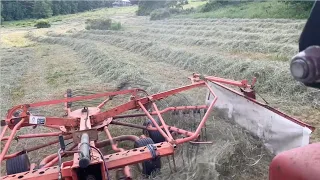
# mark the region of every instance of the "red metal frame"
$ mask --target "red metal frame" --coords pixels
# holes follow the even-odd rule
[[[138,92],[145,92],[140,89],[133,89],[113,92],[109,92],[87,96],[69,97],[63,99],[53,100],[21,105],[16,106],[9,110],[5,120],[6,124],[3,129],[0,136],[1,141],[6,141],[0,156],[0,162],[9,158],[12,158],[24,152],[19,152],[8,155],[6,155],[10,145],[13,139],[33,138],[55,136],[63,135],[65,140],[72,138],[75,133],[79,133],[100,130],[104,131],[108,140],[98,142],[91,139],[89,145],[99,148],[110,144],[115,153],[106,155],[102,159],[97,151],[91,151],[95,157],[100,157],[91,160],[91,164],[100,164],[102,173],[104,170],[104,160],[109,170],[122,168],[125,176],[130,180],[131,177],[129,165],[138,163],[146,160],[150,160],[152,156],[148,148],[144,147],[127,150],[118,147],[116,142],[127,140],[135,141],[138,137],[130,135],[116,137],[112,137],[108,127],[111,125],[118,125],[141,129],[159,131],[166,140],[166,142],[155,144],[157,148],[156,152],[159,157],[164,156],[173,155],[176,145],[188,142],[193,142],[198,139],[202,128],[203,128],[218,98],[207,82],[208,81],[221,84],[225,84],[251,90],[256,80],[253,80],[253,84],[249,85],[247,80],[237,81],[215,77],[194,74],[190,77],[192,84],[167,91],[143,97],[138,97]],[[22,127],[35,126],[29,122],[31,114],[28,110],[31,107],[38,107],[51,105],[64,103],[67,117],[45,117],[45,122],[43,126],[59,130],[58,132],[34,134],[30,134],[15,136],[17,131]],[[169,96],[199,87],[206,87],[214,97],[214,99],[209,106],[204,105],[198,106],[186,106],[168,107],[160,111],[155,102]],[[171,111],[190,110],[196,109],[207,109],[207,110],[195,131],[193,132],[167,125],[161,114]],[[36,171],[40,173],[32,173],[33,171],[2,177],[2,179],[57,179],[59,172],[55,165],[58,161],[58,154],[52,154],[43,159],[40,164],[44,167]],[[77,179],[75,169],[79,168],[79,151],[72,151],[76,147],[80,148],[80,144],[75,144],[74,146],[63,152],[63,154],[75,156],[72,161],[66,161],[61,164],[61,170],[62,176],[66,179]],[[105,98],[105,100],[96,107],[89,107],[87,113],[80,109],[71,111],[70,107],[67,107],[68,102],[73,102],[83,100],[97,99],[95,98]],[[131,100],[123,104],[100,113],[102,107],[116,95],[131,95]],[[147,116],[153,123],[155,127],[149,126],[144,126],[117,121],[116,119],[135,117],[140,117]],[[29,152],[60,142],[57,140],[25,150]],[[143,111],[145,113],[135,114],[121,114],[134,109]],[[174,132],[184,136],[176,139],[170,133]],[[17,110],[22,111],[19,117],[14,117],[13,115]],[[11,135],[4,137],[4,135],[8,128],[11,129]],[[153,118],[156,114],[162,125],[158,125],[157,121]],[[103,179],[107,178],[104,172],[102,174]]]

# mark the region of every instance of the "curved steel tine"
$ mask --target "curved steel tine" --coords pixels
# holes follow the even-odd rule
[[[185,167],[184,153],[184,145],[182,145],[181,148],[181,154],[183,166]]]
[[[183,118],[183,112],[179,111],[178,110],[179,114],[178,112],[179,118]]]
[[[170,159],[168,155],[167,158],[170,171],[171,174],[173,172],[171,166]]]

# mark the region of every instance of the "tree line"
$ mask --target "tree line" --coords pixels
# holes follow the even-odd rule
[[[2,0],[1,3],[1,20],[7,21],[24,19],[33,18],[39,19],[40,18],[47,18],[53,16],[64,14],[71,14],[79,12],[82,12],[98,8],[104,7],[108,7],[112,6],[112,1],[108,0],[99,0],[101,1],[91,0],[72,1],[66,0],[39,0],[19,1],[21,0],[11,1],[13,0],[8,1]]]

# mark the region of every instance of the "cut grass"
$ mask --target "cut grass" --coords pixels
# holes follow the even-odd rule
[[[268,33],[271,31],[282,31],[286,37],[286,30],[290,29],[290,36],[296,33],[297,29],[287,28],[299,26],[300,21],[268,20],[233,20],[223,19],[217,23],[215,19],[208,20],[200,19],[195,20],[187,19],[182,22],[175,19],[159,22],[159,33],[154,32],[151,28],[154,24],[146,24],[152,30],[134,33],[130,32],[110,32],[94,31],[75,33],[69,36],[49,33],[45,36],[39,33],[37,37],[29,36],[32,40],[42,42],[40,47],[48,47],[47,43],[52,44],[37,58],[33,59],[34,64],[28,65],[37,70],[47,67],[46,71],[31,74],[33,79],[25,83],[33,83],[36,87],[25,92],[30,97],[38,98],[48,94],[55,97],[61,97],[65,89],[76,86],[79,90],[75,91],[75,95],[83,95],[89,93],[82,90],[88,86],[95,92],[97,79],[101,79],[100,83],[115,85],[121,82],[130,82],[127,87],[138,86],[153,92],[165,90],[188,83],[186,77],[193,72],[197,72],[224,77],[229,77],[239,80],[243,78],[251,79],[253,75],[260,76],[256,88],[260,94],[274,95],[282,101],[293,100],[315,104],[320,101],[317,99],[308,99],[313,95],[317,98],[317,92],[313,92],[294,82],[288,72],[288,62],[268,62],[268,58],[263,62],[259,62],[255,53],[247,54],[242,52],[234,51],[238,46],[232,47],[230,52],[237,55],[241,52],[241,57],[233,58],[226,53],[214,54],[216,49],[214,46],[208,46],[212,53],[205,52],[203,47],[199,48],[194,42],[203,35],[207,33],[220,41],[230,41],[234,38],[227,33],[220,35],[221,31],[214,34],[219,28],[224,27],[223,31],[229,27],[234,32],[240,31],[237,23],[242,25],[242,32],[237,34],[244,38],[266,38],[279,36],[281,41],[284,37],[279,33]],[[164,163],[162,174],[157,179],[213,179],[220,174],[222,179],[266,179],[270,158],[264,150],[244,133],[233,133],[238,130],[231,125],[225,127],[216,120],[209,119],[214,123],[212,128],[208,125],[208,133],[217,139],[213,145],[201,146],[197,162],[193,158],[186,166],[177,158],[178,172],[171,174],[168,166]],[[119,127],[112,129],[112,134],[119,135],[123,133],[141,135],[141,131],[134,131],[129,128]],[[54,88],[48,83],[48,87],[43,89],[36,86],[37,82],[47,82],[46,76],[56,80],[53,85],[60,85]],[[86,71],[78,69],[74,70],[74,74],[63,74],[68,71],[68,66],[85,67]],[[36,161],[44,154],[49,153],[40,151],[41,155],[31,154]],[[187,105],[192,105],[199,100],[202,102],[203,98],[195,98]],[[190,28],[179,31],[179,27]],[[131,144],[126,144],[125,147],[132,148]],[[274,23],[275,28],[267,28]],[[204,27],[208,27],[208,32],[204,32]],[[138,123],[144,119],[134,119]],[[259,35],[265,28],[264,35]],[[251,32],[246,34],[247,27]],[[178,151],[176,158],[181,155]],[[172,25],[165,26],[167,22]],[[48,67],[47,63],[54,65]],[[187,42],[192,39],[192,44]],[[52,92],[47,90],[52,87]],[[265,56],[269,53],[261,53]],[[64,82],[67,78],[70,82]],[[174,101],[170,99],[168,104]],[[189,147],[183,146],[184,150]],[[80,57],[74,59],[75,55]],[[75,52],[70,52],[71,48]],[[90,71],[91,75],[86,75]],[[106,152],[110,154],[110,149]],[[218,29],[209,29],[215,27]]]
[[[90,92],[98,91],[101,92],[103,88],[101,82],[91,74],[87,67],[80,63],[76,53],[70,49],[57,45],[46,45],[42,44],[34,47],[22,48],[1,49],[2,58],[1,59],[1,108],[1,117],[5,117],[7,110],[15,105],[34,102],[51,99],[61,99],[68,88],[77,89],[81,89],[83,93],[89,84],[93,91]],[[32,147],[36,144],[44,144],[56,138],[45,137],[47,138],[22,139],[17,143],[15,140],[11,145],[8,153],[20,151],[26,148]],[[48,107],[34,108],[30,109],[32,114],[52,116],[62,116],[64,113],[63,104]],[[38,163],[46,156],[55,153],[58,149],[57,144],[34,152],[28,152],[29,157],[32,162]],[[18,135],[24,134],[49,132],[53,130],[47,128],[37,127],[37,129],[32,129],[28,127],[24,127],[19,130]],[[1,165],[1,174],[5,173],[5,166],[3,162]],[[88,93],[81,94],[75,90],[75,95],[84,95]],[[1,148],[4,145],[2,141]],[[84,104],[87,106],[91,104]],[[77,73],[76,75],[72,73]]]
[[[15,87],[11,90],[11,92],[12,100],[15,101],[16,101],[24,97],[25,96],[25,92],[23,88],[24,87],[20,85]]]
[[[286,4],[283,2],[272,0],[271,1],[259,2],[250,2],[237,5],[229,5],[220,7],[209,12],[201,13],[197,13],[185,15],[179,15],[175,17],[182,18],[188,17],[193,18],[273,18],[296,19],[305,19],[309,17],[310,12],[301,10],[298,14],[296,8],[290,4]]]
[[[297,52],[297,46],[289,45],[286,43],[297,41],[295,37],[277,36],[274,37],[270,36],[262,36],[260,37],[256,35],[245,34],[229,32],[223,32],[217,31],[213,32],[209,32],[212,37],[201,37],[201,32],[193,31],[186,33],[186,37],[182,32],[182,35],[175,35],[177,31],[169,31],[171,30],[163,32],[155,31],[155,33],[149,32],[146,33],[142,32],[135,33],[133,32],[123,32],[101,31],[92,31],[88,32],[89,34],[106,35],[114,35],[129,38],[131,37],[142,38],[146,40],[157,41],[163,41],[164,43],[177,44],[181,44],[181,46],[188,46],[211,47],[216,49],[220,49],[226,52],[237,51],[237,52],[260,53],[268,53],[268,55],[274,57],[271,59],[284,61],[284,59],[278,57],[287,57],[286,61],[290,59],[293,54]]]
[[[50,86],[57,87],[58,87],[61,82],[61,78],[62,78],[66,76],[71,76],[75,74],[71,72],[58,71],[53,72],[55,73],[50,73],[49,71],[46,77],[47,82]],[[63,81],[68,82],[68,79],[66,79]]]
[[[318,98],[307,98],[320,92],[305,87],[293,80],[288,69],[287,63],[281,62],[256,61],[247,59],[237,58],[229,59],[218,54],[208,54],[189,52],[188,49],[175,49],[153,41],[143,40],[139,37],[124,37],[112,34],[108,35],[98,35],[86,33],[80,33],[70,36],[73,38],[52,38],[40,38],[34,39],[43,42],[58,43],[75,46],[73,47],[77,49],[84,49],[82,53],[87,52],[88,55],[93,54],[97,55],[94,49],[90,50],[91,45],[90,41],[96,41],[101,42],[122,48],[134,53],[138,53],[142,55],[159,61],[163,61],[181,68],[186,69],[204,74],[215,75],[233,79],[251,79],[257,76],[258,82],[255,87],[259,93],[266,93],[270,95],[285,98],[292,101],[298,101],[302,104],[311,104],[315,107],[319,107]],[[111,65],[99,66],[104,69],[113,69],[125,66],[121,63],[111,64]],[[82,39],[86,40],[86,45],[77,46],[73,39]],[[108,72],[111,73],[110,78],[119,73],[119,69],[117,72]],[[98,59],[94,58],[90,63],[97,64]],[[119,77],[123,77],[128,72],[124,70]],[[135,77],[135,75],[125,76],[128,77]],[[133,69],[129,67],[125,69]]]
[[[1,46],[4,47],[27,47],[35,45],[33,44],[35,43],[29,40],[30,39],[25,38],[25,31],[14,31],[16,32],[4,33],[1,36]]]
[[[157,177],[157,179],[176,179],[180,178],[191,179],[212,179],[216,177],[226,178],[231,176],[235,179],[245,179],[248,177],[266,177],[269,162],[271,157],[258,140],[254,139],[239,128],[222,121],[222,122],[210,118],[210,123],[207,127],[209,137],[208,140],[212,140],[216,144],[200,147],[197,161],[194,154],[196,147],[185,146],[180,148],[176,155],[176,161],[178,169],[176,173],[171,174],[164,157],[163,160],[163,174]],[[82,58],[76,63],[83,64],[87,64],[92,73],[98,77],[106,81],[115,80],[115,82],[120,82],[124,80],[118,77],[123,74],[131,79],[133,84],[141,83],[141,78],[145,78],[150,82],[157,79],[157,83],[150,83],[145,86],[154,93],[154,91],[168,89],[172,83],[169,85],[167,77],[152,79],[158,75],[155,75],[145,73],[152,68],[145,68],[147,63],[154,65],[155,62],[146,63],[142,61],[148,58],[139,59],[140,56],[130,52],[122,55],[118,53],[122,50],[118,48],[111,49],[105,47],[105,43],[96,44],[91,41],[78,39],[58,37],[49,37],[45,38],[32,38],[43,42],[57,44],[62,44],[66,47],[63,52],[70,48],[75,49]],[[125,133],[138,135],[142,132],[129,129],[125,131],[122,127],[112,129],[114,136]],[[44,154],[48,154],[59,147],[52,147],[50,150],[40,151],[39,154],[30,153],[33,162],[39,161]],[[184,118],[179,117],[182,125],[186,126],[186,121],[190,124],[191,115]],[[56,54],[46,55],[51,51],[46,51],[45,48],[43,53],[38,54],[41,58],[44,55],[51,57]],[[251,166],[258,158],[262,158],[255,166]],[[203,97],[192,101],[192,103],[202,101]],[[57,52],[61,52],[57,45],[53,45]],[[168,71],[175,71],[174,67],[170,68],[168,64]],[[186,161],[184,165],[181,160],[182,156]],[[180,101],[175,105],[185,105]],[[123,145],[128,148],[133,148],[128,144]],[[20,143],[19,149],[26,145]],[[46,63],[60,63],[53,61],[49,61]],[[75,92],[76,96],[84,92]],[[141,63],[146,65],[139,69]],[[170,104],[175,103],[169,99]],[[210,158],[205,155],[210,153]],[[172,119],[172,122],[179,122]],[[62,77],[58,75],[58,80]],[[93,80],[84,78],[83,80]],[[62,87],[67,84],[62,83]],[[139,124],[139,119],[135,120]],[[246,173],[236,173],[241,171]],[[102,48],[98,45],[104,45]],[[180,150],[184,151],[183,155]],[[190,161],[186,162],[189,157]],[[166,76],[170,77],[170,73]],[[49,66],[50,70],[53,67]],[[172,76],[176,78],[179,76]],[[43,65],[47,64],[43,62]],[[110,153],[110,150],[106,152]],[[187,158],[186,154],[189,154]]]

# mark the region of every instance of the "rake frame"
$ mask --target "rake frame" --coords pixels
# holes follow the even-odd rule
[[[102,172],[114,169],[122,168],[123,172],[127,179],[131,178],[130,169],[128,165],[139,163],[154,158],[149,148],[143,147],[126,150],[118,147],[116,142],[125,140],[136,141],[139,137],[131,135],[124,135],[116,137],[112,137],[108,127],[111,125],[117,125],[124,126],[152,131],[159,131],[166,141],[161,143],[153,144],[156,149],[156,155],[159,157],[172,155],[178,145],[188,142],[192,142],[199,138],[201,130],[204,126],[211,112],[218,97],[217,97],[212,89],[207,82],[212,82],[220,84],[236,86],[242,89],[242,92],[254,101],[255,95],[253,88],[255,81],[255,78],[250,86],[247,80],[237,81],[210,76],[203,76],[199,74],[194,74],[189,78],[192,84],[167,91],[143,97],[138,96],[138,92],[146,92],[140,89],[134,89],[103,93],[86,96],[68,97],[61,99],[38,102],[30,104],[25,104],[16,106],[9,110],[5,120],[2,121],[3,129],[0,136],[1,142],[6,141],[0,156],[0,162],[7,159],[15,157],[25,152],[31,152],[60,142],[58,140],[50,142],[7,155],[8,150],[12,140],[17,139],[33,138],[42,137],[63,136],[64,140],[73,139],[75,144],[74,146],[62,152],[62,155],[67,156],[73,155],[73,160],[62,162],[60,167],[54,166],[59,162],[58,154],[53,154],[49,155],[41,161],[39,169],[31,169],[27,172],[1,177],[3,179],[58,179],[59,175],[63,178],[68,179],[77,179],[77,169],[79,169],[79,150],[83,142],[75,143],[86,133],[89,137],[89,146],[99,148],[110,145],[116,153],[104,155],[103,159],[96,150],[91,152],[89,166],[97,166],[100,170],[102,179],[108,179],[107,174]],[[155,102],[169,96],[199,87],[206,87],[214,97],[214,99],[209,106],[205,105],[195,106],[182,106],[170,107],[159,110]],[[167,125],[162,116],[163,113],[171,111],[188,110],[198,110],[205,109],[207,110],[194,132]],[[46,106],[65,103],[65,110],[68,117],[40,117],[45,120],[35,124],[32,118],[36,118],[28,110],[29,108]],[[97,98],[107,97],[108,98],[96,107],[90,107],[71,111],[69,103],[82,100],[96,99]],[[60,131],[49,133],[38,133],[15,136],[18,130],[23,127],[38,125],[58,130]],[[101,112],[101,108],[114,96],[125,94],[131,95],[130,101],[105,111]],[[144,126],[117,121],[116,119],[136,117],[140,117],[145,115],[151,120],[155,127],[149,126]],[[98,142],[96,138],[98,130],[105,132],[108,139],[103,141]],[[130,110],[141,110],[145,113],[135,114],[122,114]],[[171,135],[172,131],[185,137],[176,139]],[[161,127],[152,116],[156,114],[162,124]],[[10,136],[3,137],[7,129],[11,129]],[[14,117],[14,112],[21,111],[19,117]],[[153,111],[149,111],[146,107],[152,107]],[[99,158],[91,159],[92,155]],[[34,163],[32,167],[36,167]]]

